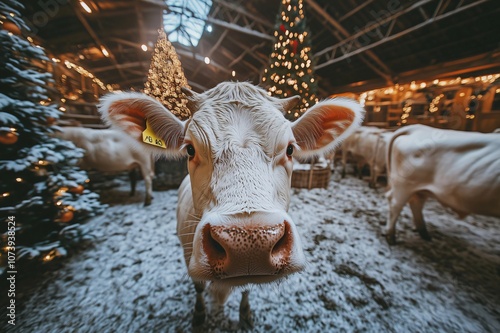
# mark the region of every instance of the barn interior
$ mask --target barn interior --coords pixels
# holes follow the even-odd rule
[[[5,0],[0,2],[0,295],[0,332],[409,332],[500,332],[500,1],[494,0]],[[202,112],[185,97],[203,92],[225,81],[238,81],[224,87],[246,88],[253,94],[228,98],[223,89],[214,89]],[[303,108],[272,100],[254,84],[278,98],[301,94]],[[228,289],[234,291],[223,305],[219,304]],[[271,86],[282,81],[290,90]],[[292,24],[307,28],[294,33]],[[280,73],[268,74],[275,64]]]
[[[467,117],[461,129],[489,132],[500,126],[498,115],[499,105],[495,82],[500,72],[499,40],[500,26],[496,21],[500,8],[495,1],[480,0],[451,1],[447,0],[395,1],[378,0],[333,2],[325,0],[304,0],[305,15],[311,35],[312,51],[319,98],[349,94],[358,99],[366,100],[368,116],[366,121],[380,127],[393,127],[418,122],[444,127],[449,126],[449,121],[427,110],[437,96],[446,95],[438,102]],[[137,0],[133,1],[53,1],[24,1],[27,17],[38,43],[45,47],[53,59],[56,77],[67,76],[68,80],[59,80],[61,90],[73,97],[67,114],[93,114],[92,103],[107,90],[99,88],[95,81],[100,80],[102,86],[118,90],[142,90],[146,81],[154,45],[158,37],[158,29],[164,27],[175,48],[190,86],[197,91],[204,91],[226,80],[248,81],[259,85],[273,46],[275,25],[280,2],[259,0],[247,1],[208,0],[186,1]],[[98,127],[96,120],[79,117],[84,125]],[[413,113],[403,109],[407,99],[413,104]],[[486,99],[473,101],[473,113],[468,104],[479,95]]]

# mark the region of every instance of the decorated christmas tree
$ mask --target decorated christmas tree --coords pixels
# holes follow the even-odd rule
[[[58,100],[53,78],[49,71],[51,63],[43,48],[33,43],[33,39],[28,35],[29,29],[23,20],[21,13],[23,7],[18,1],[9,0],[0,2],[0,61],[2,65],[0,69],[0,216],[1,225],[0,250],[0,271],[17,269],[11,265],[16,257],[18,264],[23,259],[38,259],[43,262],[66,254],[69,248],[87,237],[84,226],[79,223],[105,208],[100,204],[98,195],[85,188],[89,179],[86,173],[75,166],[84,152],[70,142],[55,138],[51,135],[56,129],[53,124],[59,117]]]
[[[296,95],[301,95],[301,102],[293,109],[288,111],[287,118],[292,120],[297,118],[309,108],[317,102],[316,91],[317,93],[317,84],[314,73],[312,58],[310,35],[306,22],[302,0],[282,0],[275,27],[275,41],[270,58],[270,62],[268,67],[265,71],[262,80],[263,84],[273,96],[284,98]]]
[[[144,93],[145,93],[155,98],[159,101],[169,110],[178,117],[182,119],[188,118],[190,113],[187,107],[188,101],[181,89],[183,87],[190,88],[188,84],[174,46],[168,40],[164,30],[160,29],[158,38],[152,58],[148,75],[148,79],[145,85]]]

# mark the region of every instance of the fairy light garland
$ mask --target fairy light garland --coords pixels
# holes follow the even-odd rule
[[[113,91],[113,89],[111,85],[105,85],[103,82],[90,72],[81,66],[75,64],[65,59],[64,63],[67,68],[75,70],[78,73],[84,76],[89,78],[95,83],[104,91]]]

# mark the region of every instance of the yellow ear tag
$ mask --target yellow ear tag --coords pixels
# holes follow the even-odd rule
[[[147,119],[146,121],[146,128],[142,133],[142,138],[144,143],[160,147],[161,148],[166,149],[166,146],[164,141],[155,135],[155,134],[152,130],[149,125],[149,121]]]

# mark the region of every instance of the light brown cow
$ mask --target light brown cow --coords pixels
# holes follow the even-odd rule
[[[395,224],[402,209],[408,201],[412,211],[414,224],[421,237],[428,240],[430,237],[426,229],[422,211],[427,197],[434,197],[442,204],[457,212],[460,217],[464,217],[469,214],[476,214],[500,217],[500,135],[438,129],[420,125],[413,125],[397,130],[389,143],[387,159],[389,190],[386,194],[389,202],[389,214],[386,227],[386,239],[391,244],[395,244]]]
[[[297,97],[281,100],[269,96],[266,91],[247,83],[224,82],[202,94],[184,90],[191,101],[191,118],[184,122],[177,119],[156,100],[139,93],[125,93],[109,96],[103,100],[101,111],[106,119],[129,134],[141,149],[150,149],[152,153],[169,157],[189,156],[188,166],[189,174],[180,186],[177,214],[177,232],[183,248],[188,272],[195,284],[197,295],[193,323],[194,328],[200,328],[205,318],[205,307],[202,293],[208,281],[217,299],[224,302],[232,289],[250,284],[269,283],[303,269],[305,262],[299,236],[292,218],[288,214],[292,168],[292,156],[306,158],[330,152],[361,123],[362,107],[352,100],[342,99],[322,101],[311,108],[294,124],[286,120],[282,114],[296,103]],[[166,149],[143,143],[141,134],[144,130],[146,119]],[[244,290],[240,310],[240,324],[246,328],[252,323],[248,301],[248,292]]]

